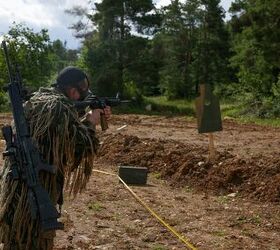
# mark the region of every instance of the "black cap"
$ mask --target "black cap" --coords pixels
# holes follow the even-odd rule
[[[78,83],[87,78],[87,76],[83,71],[76,67],[72,66],[68,66],[61,71],[60,72],[57,77],[56,82],[56,86],[59,87],[74,86]]]

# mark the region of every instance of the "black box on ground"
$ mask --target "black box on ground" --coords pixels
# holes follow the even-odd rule
[[[127,184],[145,185],[147,183],[147,179],[148,169],[145,167],[126,166],[119,166],[119,177]]]

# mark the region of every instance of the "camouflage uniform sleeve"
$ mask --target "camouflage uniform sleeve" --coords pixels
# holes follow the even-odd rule
[[[62,134],[65,134],[66,129],[72,139],[73,143],[75,144],[74,148],[75,162],[73,165],[74,168],[78,166],[82,160],[82,158],[91,155],[96,154],[97,150],[99,146],[99,141],[96,135],[95,128],[86,120],[82,122],[77,112],[73,106],[69,106],[63,108],[60,113],[67,114],[60,116],[60,120],[58,124],[55,122],[54,126],[58,126]],[[63,126],[67,123],[67,127]]]

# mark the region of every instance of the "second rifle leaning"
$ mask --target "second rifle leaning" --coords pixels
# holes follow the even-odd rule
[[[55,206],[51,200],[47,191],[43,187],[39,179],[39,171],[45,171],[54,174],[56,170],[54,166],[48,164],[43,162],[38,149],[33,142],[29,130],[29,125],[24,115],[23,100],[24,102],[23,93],[24,93],[20,75],[18,70],[11,66],[7,45],[3,40],[2,45],[6,61],[10,82],[5,89],[8,93],[11,104],[16,133],[14,136],[11,126],[3,126],[2,131],[6,144],[6,149],[3,156],[9,159],[10,165],[10,169],[8,178],[11,180],[21,180],[27,189],[27,196],[32,218],[33,219],[39,219],[40,226],[43,231],[62,229],[64,225],[58,221],[59,214]]]

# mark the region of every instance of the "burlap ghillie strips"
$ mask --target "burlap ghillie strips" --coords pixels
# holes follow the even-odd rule
[[[52,88],[42,88],[25,104],[25,109],[27,120],[29,121],[31,134],[43,157],[49,163],[57,167],[57,173],[54,175],[44,172],[40,172],[40,179],[42,184],[49,193],[52,201],[56,204],[60,198],[61,189],[64,185],[64,191],[73,196],[82,191],[85,187],[90,176],[93,165],[93,161],[98,145],[94,130],[82,123],[76,111],[69,100],[63,94]],[[32,220],[29,205],[27,201],[27,188],[22,182],[9,180],[7,177],[10,165],[7,160],[1,174],[0,193],[0,242],[4,243],[4,249],[27,250],[33,249],[48,250],[53,248],[53,239],[56,233],[52,231],[41,233],[37,220]]]

